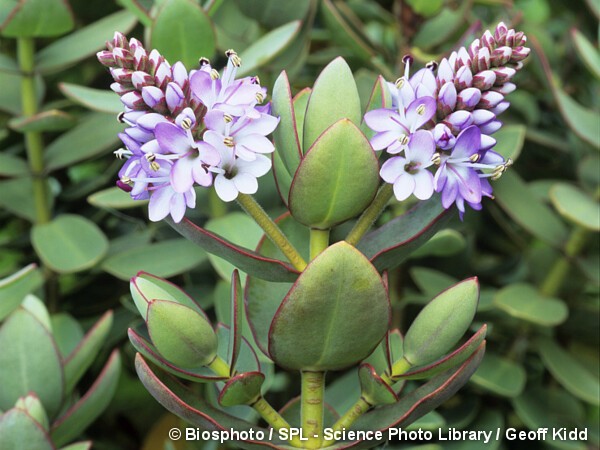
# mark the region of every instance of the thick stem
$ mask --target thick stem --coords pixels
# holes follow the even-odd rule
[[[336,422],[332,428],[333,432],[340,431],[344,429],[349,429],[356,420],[370,409],[372,405],[361,396],[357,402]],[[335,441],[325,441],[325,445],[332,445]]]
[[[328,247],[329,243],[329,237],[330,231],[328,228],[327,230],[311,229],[310,232],[310,259],[312,260]]]
[[[306,449],[317,449],[321,447],[323,432],[324,400],[325,372],[321,371],[301,371],[301,421],[302,435],[306,440],[304,443]]]
[[[265,232],[265,233],[271,240],[283,253],[298,271],[303,271],[307,264],[299,253],[271,218],[266,213],[253,197],[249,195],[239,193],[237,200],[240,205],[258,224]]]
[[[223,377],[230,378],[231,374],[231,369],[227,362],[217,355],[213,360],[208,366],[217,376]]]
[[[351,245],[356,246],[360,240],[378,218],[393,195],[393,185],[385,183],[379,190],[372,202],[360,217],[348,235],[345,240]]]
[[[51,215],[50,207],[48,201],[48,190],[43,157],[43,142],[41,132],[25,132],[25,142],[29,166],[32,178],[35,212],[35,224],[42,224],[50,221]],[[35,51],[33,38],[20,38],[17,42],[17,49],[19,66],[22,73],[21,89],[22,105],[22,113],[24,117],[30,117],[34,115],[38,112],[38,108],[35,81],[34,76],[34,61]]]
[[[408,371],[412,366],[412,365],[406,358],[402,358],[397,361],[392,365],[391,374],[388,374],[387,371],[381,375],[382,380],[386,382],[386,383],[390,385],[396,381],[394,379],[400,375],[401,375]]]
[[[291,428],[290,424],[267,402],[261,395],[255,402],[250,404],[270,426],[275,430],[279,430],[283,429],[288,430]],[[292,446],[301,448],[303,445],[298,436],[295,436],[289,441]]]
[[[559,292],[565,279],[569,272],[571,261],[582,249],[586,242],[590,232],[586,229],[578,226],[572,232],[565,246],[564,253],[554,264],[543,281],[540,287],[540,293],[545,296],[551,297],[556,296]]]

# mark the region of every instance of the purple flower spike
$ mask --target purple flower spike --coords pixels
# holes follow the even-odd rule
[[[406,157],[397,156],[391,158],[384,163],[381,169],[380,174],[383,180],[393,185],[395,197],[400,201],[407,199],[413,193],[418,199],[423,200],[430,198],[434,191],[433,174],[425,169],[433,164],[432,159],[435,149],[434,139],[429,131],[421,130],[417,130],[412,137],[410,142],[405,151]]]

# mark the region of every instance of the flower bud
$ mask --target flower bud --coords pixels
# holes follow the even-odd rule
[[[512,53],[512,48],[507,46],[503,46],[497,48],[492,51],[491,56],[491,62],[492,66],[497,67],[503,66],[505,64],[510,60]]]
[[[471,62],[471,58],[468,53],[464,47],[461,47],[458,52],[458,55],[457,62],[459,66],[470,66]]]
[[[124,85],[132,85],[132,77],[133,71],[123,68],[117,67],[115,68],[110,68],[111,75],[115,81]]]
[[[469,47],[469,54],[471,58],[475,58],[481,47],[481,44],[479,39],[475,39],[471,44]]]
[[[131,81],[133,85],[137,90],[141,90],[145,86],[149,86],[154,84],[154,79],[148,74],[144,72],[140,71],[135,71],[131,76]]]
[[[498,45],[504,45],[504,43],[505,37],[508,31],[508,29],[504,22],[500,22],[497,26],[494,33],[494,37]]]
[[[492,88],[496,80],[496,75],[493,71],[489,70],[485,70],[478,73],[473,77],[473,86],[483,91],[490,90],[488,89]]]
[[[150,75],[154,76],[157,69],[164,61],[164,57],[155,49],[153,49],[150,53],[148,57],[148,64],[147,71]]]
[[[492,69],[496,75],[496,85],[501,85],[511,80],[517,70],[510,67],[504,66],[505,67],[496,68]]]
[[[126,86],[116,82],[115,82],[110,85],[111,90],[119,95],[122,95],[135,90],[135,88],[131,85],[126,85]]]
[[[149,108],[157,110],[162,112],[166,106],[165,95],[163,91],[155,86],[146,86],[142,88],[142,96],[144,101]]]
[[[444,58],[440,63],[437,71],[437,75],[438,85],[441,86],[448,82],[453,81],[454,77],[454,71],[449,63],[448,59]]]
[[[124,105],[133,110],[141,110],[148,109],[140,93],[136,91],[132,91],[128,92],[121,96],[121,100]]]
[[[134,48],[136,49],[133,52],[133,63],[136,70],[141,71],[147,71],[148,67],[148,58],[146,50],[142,46]]]
[[[106,45],[109,50],[113,50],[115,48],[123,48],[128,49],[129,45],[127,39],[123,34],[119,32],[115,32],[112,41],[106,43]]]
[[[462,66],[457,70],[455,79],[454,81],[457,91],[461,91],[466,88],[472,86],[473,78],[471,70],[468,66]]]
[[[499,120],[494,120],[480,127],[481,132],[485,134],[492,134],[499,130],[502,126],[502,122]]]
[[[481,95],[481,99],[478,106],[481,108],[488,109],[494,108],[496,106],[502,101],[504,100],[504,96],[498,92],[494,91],[486,91]]]
[[[179,110],[184,107],[185,95],[183,91],[179,85],[174,82],[170,82],[167,86],[165,93],[166,102],[169,109],[175,116]]]
[[[481,39],[481,45],[487,47],[490,51],[493,50],[496,46],[496,42],[493,36],[489,30],[486,30]]]
[[[527,38],[524,32],[520,31],[515,34],[515,42],[514,47],[521,46],[525,46],[525,45],[527,42]]]
[[[140,143],[149,141],[154,139],[154,134],[150,132],[145,130],[138,126],[135,126],[124,129],[124,133],[131,138]]]
[[[473,88],[468,88],[460,92],[458,95],[457,109],[473,110],[479,102],[482,97],[482,93],[479,89],[472,87]]]
[[[188,73],[184,65],[180,62],[176,62],[172,67],[172,78],[174,82],[178,84],[181,88],[185,88],[185,87],[188,82]]]
[[[111,51],[108,51],[104,50],[96,53],[97,58],[101,64],[107,67],[117,67],[117,64],[113,55]]]
[[[509,29],[506,34],[505,39],[505,45],[511,47],[513,47],[515,44],[515,37],[516,33],[514,29]]]
[[[477,109],[472,112],[473,122],[476,125],[480,126],[486,124],[490,122],[496,118],[495,114],[488,110],[482,109]]]
[[[490,109],[490,111],[494,113],[495,115],[499,115],[505,111],[510,106],[510,102],[506,101],[502,101],[495,107]]]
[[[508,82],[510,83],[506,83],[501,86],[493,88],[493,92],[494,91],[498,92],[504,95],[508,95],[516,90],[516,85],[513,83]]]
[[[452,82],[446,82],[441,88],[439,92],[437,104],[438,113],[443,117],[448,115],[454,110],[456,106],[457,96],[457,92],[455,87]]]
[[[527,47],[522,46],[518,46],[514,48],[510,59],[510,62],[514,63],[517,62],[524,60],[530,53],[531,49]]]
[[[436,125],[433,131],[434,141],[435,139],[436,146],[443,150],[449,150],[453,148],[456,141],[456,137],[452,133],[449,127],[441,123]]]
[[[128,50],[121,48],[114,48],[112,51],[114,59],[117,66],[130,69],[134,69],[133,64],[133,58]]]
[[[136,125],[145,131],[150,132],[148,133],[153,134],[155,129],[156,125],[160,123],[165,123],[169,122],[162,114],[154,113],[146,113],[137,119]]]
[[[458,58],[458,54],[454,51],[453,51],[448,58],[448,62],[453,72],[455,73],[458,68],[458,63],[457,65]]]
[[[475,56],[473,62],[473,67],[476,73],[481,71],[488,70],[490,67],[491,61],[490,52],[487,47],[482,47],[479,51]]]
[[[164,59],[157,68],[155,72],[155,83],[160,89],[164,89],[168,83],[172,81],[171,70],[170,65]]]
[[[492,137],[485,134],[481,134],[481,140],[480,151],[485,151],[495,146],[496,143],[496,139],[492,138]]]
[[[464,129],[473,124],[473,117],[471,113],[467,111],[462,110],[456,111],[447,116],[443,121],[451,130],[453,134],[457,134]]]

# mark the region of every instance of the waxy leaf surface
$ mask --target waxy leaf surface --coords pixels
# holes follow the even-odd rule
[[[261,388],[265,380],[264,374],[257,372],[247,372],[235,376],[229,380],[227,382],[220,392],[218,400],[222,406],[228,406],[243,405],[256,400],[261,393]]]
[[[23,410],[14,408],[0,416],[0,447],[4,450],[21,450],[25,449],[46,450],[54,450],[55,448],[49,436],[39,423]]]

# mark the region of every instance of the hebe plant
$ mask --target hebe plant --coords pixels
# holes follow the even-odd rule
[[[131,280],[131,294],[146,326],[129,330],[129,338],[138,352],[135,369],[146,388],[167,409],[199,428],[249,430],[254,425],[240,416],[239,404],[253,408],[276,431],[300,425],[307,440],[241,441],[239,447],[304,448],[342,448],[379,445],[375,442],[325,441],[323,429],[381,430],[410,424],[452,396],[478,367],[485,349],[485,325],[457,348],[474,316],[480,294],[477,278],[465,279],[435,297],[416,318],[405,334],[389,329],[391,314],[386,271],[398,265],[442,227],[455,203],[462,219],[466,205],[479,210],[483,196],[493,196],[489,179],[498,179],[511,163],[493,150],[496,140],[490,136],[502,126],[497,117],[509,106],[503,97],[516,88],[511,81],[529,52],[524,34],[501,25],[439,63],[431,63],[410,77],[411,56],[404,58],[405,74],[392,84],[379,77],[363,115],[353,74],[342,57],[333,60],[321,73],[313,87],[293,98],[285,71],[274,84],[271,103],[265,103],[267,91],[256,77],[235,78],[242,61],[233,50],[227,51],[228,65],[221,75],[206,58],[201,58],[197,69],[188,72],[182,63],[169,64],[156,49],[148,53],[138,41],[118,33],[97,56],[116,80],[111,89],[120,95],[125,108],[118,118],[129,126],[120,136],[125,147],[115,153],[126,160],[116,184],[136,199],[148,199],[150,220],[166,220],[177,232],[248,273],[243,293],[238,271],[232,273],[230,323],[215,326],[194,300],[172,283],[142,271]],[[266,232],[256,251],[239,247],[185,219],[185,209],[196,207],[196,188],[213,188],[223,202],[236,201]],[[340,412],[327,407],[324,398],[326,373],[358,366],[360,394],[349,409]],[[258,361],[266,358],[281,368],[301,373],[301,395],[277,411],[265,398],[272,374]],[[251,196],[258,190],[257,178],[266,174],[273,164],[279,194],[289,210],[274,222]],[[392,197],[403,202],[412,195],[421,200],[414,208],[373,231],[369,231]],[[198,383],[214,383],[219,391],[216,402],[201,398],[171,376]],[[244,301],[247,319],[252,332],[252,344],[243,337]],[[410,393],[403,393],[405,381],[428,380]],[[275,145],[266,137],[273,132]]]

